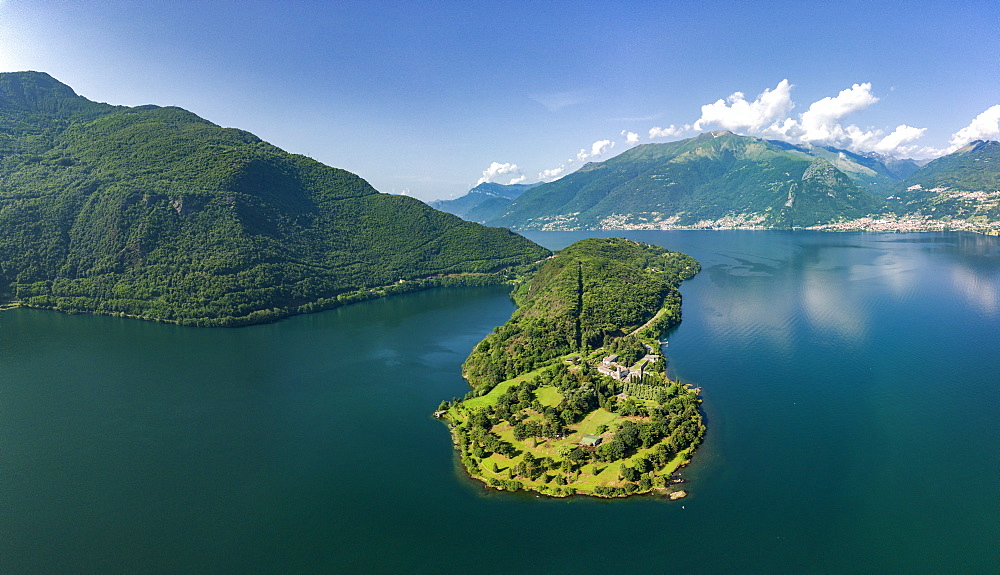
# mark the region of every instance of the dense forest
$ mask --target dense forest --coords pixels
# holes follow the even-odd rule
[[[412,198],[379,193],[358,176],[281,150],[242,130],[222,128],[183,109],[157,106],[123,107],[91,102],[44,73],[0,73],[0,297],[24,306],[121,315],[191,325],[237,325],[259,322],[384,294],[455,283],[486,283],[506,280],[507,269],[542,259],[550,252],[506,229],[484,227],[432,209]]]
[[[477,346],[464,364],[463,373],[472,385],[485,391],[500,382],[533,369],[561,355],[573,352],[585,353],[605,346],[657,317],[646,331],[654,336],[680,321],[680,296],[677,286],[701,270],[698,262],[685,254],[620,238],[598,239],[581,240],[559,252],[558,256],[545,260],[530,278],[520,282],[513,295],[518,307],[508,322],[498,328]]]
[[[512,491],[527,489],[554,496],[581,494],[614,497],[654,491],[667,492],[671,474],[688,459],[706,432],[699,408],[699,391],[668,379],[664,359],[659,353],[659,334],[680,320],[679,283],[699,272],[699,264],[687,255],[619,238],[582,240],[562,250],[520,279],[514,294],[518,307],[510,320],[477,345],[465,363],[465,374],[473,388],[464,399],[441,403],[437,416],[448,418],[463,465],[470,474],[494,488]]]

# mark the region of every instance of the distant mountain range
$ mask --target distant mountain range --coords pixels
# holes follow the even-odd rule
[[[432,209],[414,198],[379,193],[359,176],[279,149],[244,131],[220,127],[180,108],[151,106],[125,107],[91,102],[43,72],[0,73],[0,301],[73,312],[97,312],[194,325],[237,325],[258,322],[439,282],[455,281],[458,274],[485,274],[546,257],[549,251],[508,230],[484,227]]]
[[[558,180],[534,187],[509,202],[493,217],[482,217],[484,223],[520,229],[633,229],[722,228],[786,229],[790,228],[911,230],[932,229],[963,229],[992,233],[1000,230],[998,168],[997,142],[976,142],[954,153],[921,166],[919,162],[871,153],[859,154],[830,147],[803,146],[716,131],[676,142],[638,146],[604,162],[591,163]]]
[[[467,220],[481,223],[502,215],[513,200],[521,196],[524,192],[542,184],[515,184],[505,185],[496,183],[486,182],[478,185],[461,197],[450,200],[441,200],[429,202],[430,206],[439,210],[454,214]]]

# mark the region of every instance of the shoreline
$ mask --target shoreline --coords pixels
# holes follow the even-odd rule
[[[1000,236],[1000,221],[979,223],[957,220],[946,221],[915,218],[878,218],[872,217],[853,220],[809,226],[794,226],[789,228],[771,227],[750,224],[744,225],[731,225],[722,221],[711,221],[688,225],[667,224],[660,222],[637,224],[618,223],[613,226],[581,226],[549,224],[528,228],[511,228],[514,232],[583,231],[727,231],[731,230],[754,231],[785,231],[804,230],[830,232],[922,233],[947,232],[965,232],[991,236]]]
[[[293,306],[256,310],[247,315],[218,318],[191,318],[173,319],[131,314],[110,310],[97,310],[62,307],[58,304],[50,305],[33,304],[23,300],[12,300],[0,305],[0,312],[16,309],[31,309],[53,311],[70,315],[88,315],[125,318],[184,327],[233,328],[272,323],[294,316],[327,311],[351,304],[442,287],[470,287],[506,285],[512,283],[509,275],[515,271],[510,268],[496,272],[486,273],[472,272],[431,276],[400,281],[393,284],[363,288]],[[58,296],[43,296],[54,298]]]

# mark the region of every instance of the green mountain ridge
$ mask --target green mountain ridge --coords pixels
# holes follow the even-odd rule
[[[484,227],[432,209],[414,198],[379,193],[359,176],[280,149],[243,130],[223,128],[180,108],[152,106],[124,107],[91,102],[42,72],[0,73],[0,291],[21,304],[67,311],[118,314],[191,325],[241,325],[322,309],[387,291],[377,286],[396,285],[390,292],[417,288],[424,277],[490,273],[543,258],[550,252],[505,229]]]
[[[530,190],[509,205],[504,212],[486,223],[520,229],[767,229],[813,228],[838,231],[855,230],[894,231],[963,230],[992,234],[1000,233],[1000,143],[979,141],[920,167],[915,160],[900,160],[874,153],[860,154],[827,146],[805,146],[717,131],[674,142],[640,145],[606,161],[586,164],[572,174]]]
[[[970,143],[953,153],[934,160],[896,186],[894,198],[896,212],[917,213],[940,219],[957,219],[987,223],[1000,221],[1000,142],[978,140]]]
[[[513,202],[507,213],[487,223],[525,229],[627,229],[632,227],[715,226],[728,221],[728,227],[794,228],[810,226],[840,219],[857,218],[884,210],[884,200],[860,188],[825,158],[811,156],[801,149],[779,146],[770,141],[718,131],[675,142],[640,145],[604,162],[588,164],[570,175],[531,190]]]

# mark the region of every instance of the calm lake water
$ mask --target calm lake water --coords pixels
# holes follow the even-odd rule
[[[841,234],[735,232],[532,233],[527,236],[555,250],[589,235],[623,235],[691,254],[703,263],[703,272],[682,286],[684,322],[669,335],[669,367],[676,376],[702,387],[709,432],[695,463],[685,469],[690,497],[673,503],[650,497],[611,501],[488,492],[459,472],[445,426],[429,416],[440,400],[466,393],[459,366],[474,344],[514,310],[505,288],[440,289],[375,301],[262,326],[229,330],[184,328],[120,319],[17,310],[0,314],[0,572],[622,572],[995,572],[1000,561],[1000,240],[965,234]]]

